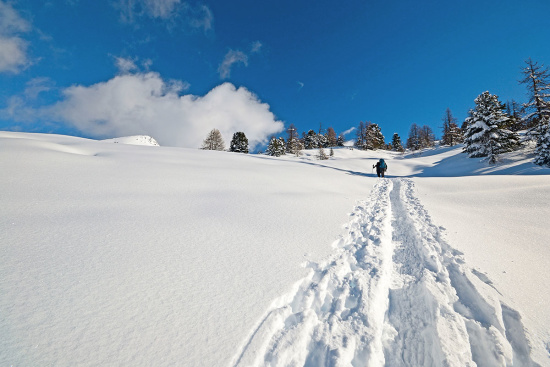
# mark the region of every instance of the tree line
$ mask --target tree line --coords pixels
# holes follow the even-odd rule
[[[528,102],[521,105],[514,101],[503,104],[497,96],[486,91],[479,95],[474,101],[475,107],[468,112],[468,116],[459,128],[456,118],[448,107],[443,117],[441,145],[452,146],[463,143],[463,149],[471,158],[485,157],[489,163],[496,163],[500,154],[516,150],[527,144],[534,144],[535,164],[550,166],[550,74],[547,68],[529,59],[525,61],[526,67],[522,70],[523,79],[519,82],[526,85],[529,98]],[[415,122],[411,125],[405,146],[398,134],[394,133],[390,143],[386,143],[379,124],[361,121],[356,130],[355,148],[363,150],[373,150],[382,149],[403,152],[406,148],[413,151],[435,146],[435,134],[429,125],[418,126]],[[317,131],[311,129],[299,136],[296,126],[292,123],[286,131],[287,138],[271,136],[265,153],[272,156],[287,154],[299,155],[303,149],[319,149],[319,159],[327,159],[324,149],[338,147],[344,146],[345,139],[343,134],[337,135],[332,126],[324,130],[321,125]],[[217,129],[213,129],[204,141],[201,149],[214,150],[226,150],[221,134]],[[248,140],[243,132],[236,132],[231,141],[229,151],[235,152],[248,153]],[[517,132],[521,130],[526,130],[525,138],[521,140]]]

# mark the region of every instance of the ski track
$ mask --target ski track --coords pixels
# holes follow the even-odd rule
[[[472,271],[466,267],[461,253],[451,248],[442,237],[441,229],[433,224],[430,217],[415,195],[413,181],[407,178],[380,179],[368,200],[359,204],[352,213],[347,235],[339,241],[336,253],[324,262],[310,264],[310,274],[296,284],[291,292],[275,301],[254,329],[230,365],[241,366],[540,366],[531,360],[530,348],[519,313],[500,301],[498,292],[482,273]]]

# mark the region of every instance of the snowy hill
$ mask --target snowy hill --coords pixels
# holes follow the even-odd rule
[[[0,132],[0,199],[0,365],[176,365],[189,366],[300,365],[445,366],[507,366],[550,365],[550,255],[547,246],[550,230],[550,170],[533,165],[527,152],[505,156],[502,164],[493,167],[460,153],[460,148],[440,148],[414,155],[335,149],[335,158],[325,161],[316,160],[312,151],[301,157],[272,157],[164,147],[153,149],[55,135]],[[381,180],[372,173],[372,166],[379,157],[387,159],[389,178]]]
[[[153,138],[149,136],[142,135],[138,135],[136,136],[132,136],[116,138],[103,140],[105,142],[117,143],[124,144],[134,145],[155,146],[159,146],[158,142]]]

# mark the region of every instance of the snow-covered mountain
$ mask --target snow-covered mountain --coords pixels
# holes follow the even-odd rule
[[[301,156],[272,157],[165,147],[155,149],[55,135],[0,132],[0,252],[0,365],[148,365],[217,366],[271,365],[508,366],[550,365],[550,255],[548,250],[550,203],[550,169],[533,165],[528,152],[517,152],[504,156],[500,165],[491,166],[460,153],[461,147],[432,149],[416,155],[337,149],[333,159],[319,162],[312,151]],[[377,179],[371,168],[378,158],[385,158],[389,167],[387,179]]]

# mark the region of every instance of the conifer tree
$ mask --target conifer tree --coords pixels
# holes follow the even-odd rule
[[[396,133],[394,133],[392,138],[391,147],[392,147],[391,149],[395,151],[402,152],[404,151],[404,148],[403,148],[400,136]]]
[[[455,145],[459,143],[463,140],[461,131],[457,124],[457,119],[453,117],[451,110],[448,107],[443,118],[443,129],[442,144],[451,146]]]
[[[421,136],[420,127],[415,123],[413,123],[410,128],[408,138],[406,142],[406,147],[411,150],[418,150],[422,148],[421,141]]]
[[[489,163],[496,163],[499,154],[515,149],[519,145],[519,140],[516,134],[504,128],[510,117],[504,113],[504,107],[496,95],[492,95],[487,91],[479,95],[475,100],[475,109],[470,111],[470,117],[466,119],[467,127],[465,134],[465,145],[464,149],[472,158],[479,157],[487,157]]]
[[[534,163],[538,165],[550,167],[550,118],[546,115],[541,122],[539,130],[540,131],[539,138],[537,145],[535,149],[535,158]]]
[[[266,152],[267,155],[274,156],[278,157],[285,154],[285,142],[283,138],[278,138],[272,137],[268,145]]]
[[[420,130],[420,144],[421,148],[425,148],[432,147],[435,145],[435,136],[430,126],[426,125],[424,125]]]
[[[328,147],[333,147],[337,145],[337,136],[335,130],[331,127],[330,126],[327,130],[326,136]]]
[[[548,68],[533,61],[530,58],[524,62],[528,65],[523,70],[524,77],[519,83],[526,84],[529,94],[529,102],[523,105],[526,113],[524,119],[528,127],[532,129],[531,133],[537,134],[537,127],[547,121],[543,118],[550,115],[550,76]]]
[[[225,144],[223,140],[223,138],[219,130],[218,129],[214,129],[210,131],[210,132],[207,136],[203,142],[201,149],[206,150],[214,150],[223,151],[225,148]]]
[[[304,148],[303,147],[298,138],[298,133],[296,128],[294,124],[291,124],[287,130],[288,138],[287,136],[286,148],[286,152],[292,154],[298,154],[299,151]]]
[[[338,136],[337,141],[337,146],[339,147],[343,147],[345,142],[345,137],[342,133]]]
[[[247,154],[249,152],[248,141],[248,140],[244,132],[236,132],[234,134],[230,144],[230,151],[233,152],[243,153]]]
[[[384,149],[385,145],[385,139],[378,124],[369,123],[366,128],[366,132],[364,141],[364,145],[365,149],[370,149],[374,150],[379,149]]]
[[[318,158],[321,160],[325,160],[329,159],[329,158],[326,153],[323,147],[320,147],[319,149],[319,153]]]
[[[365,138],[366,131],[365,124],[361,121],[356,132],[356,140],[354,145],[359,149],[364,149],[365,141],[364,142]]]
[[[304,148],[307,149],[315,149],[320,147],[317,133],[313,130],[309,130],[307,134],[305,135],[304,140]]]

